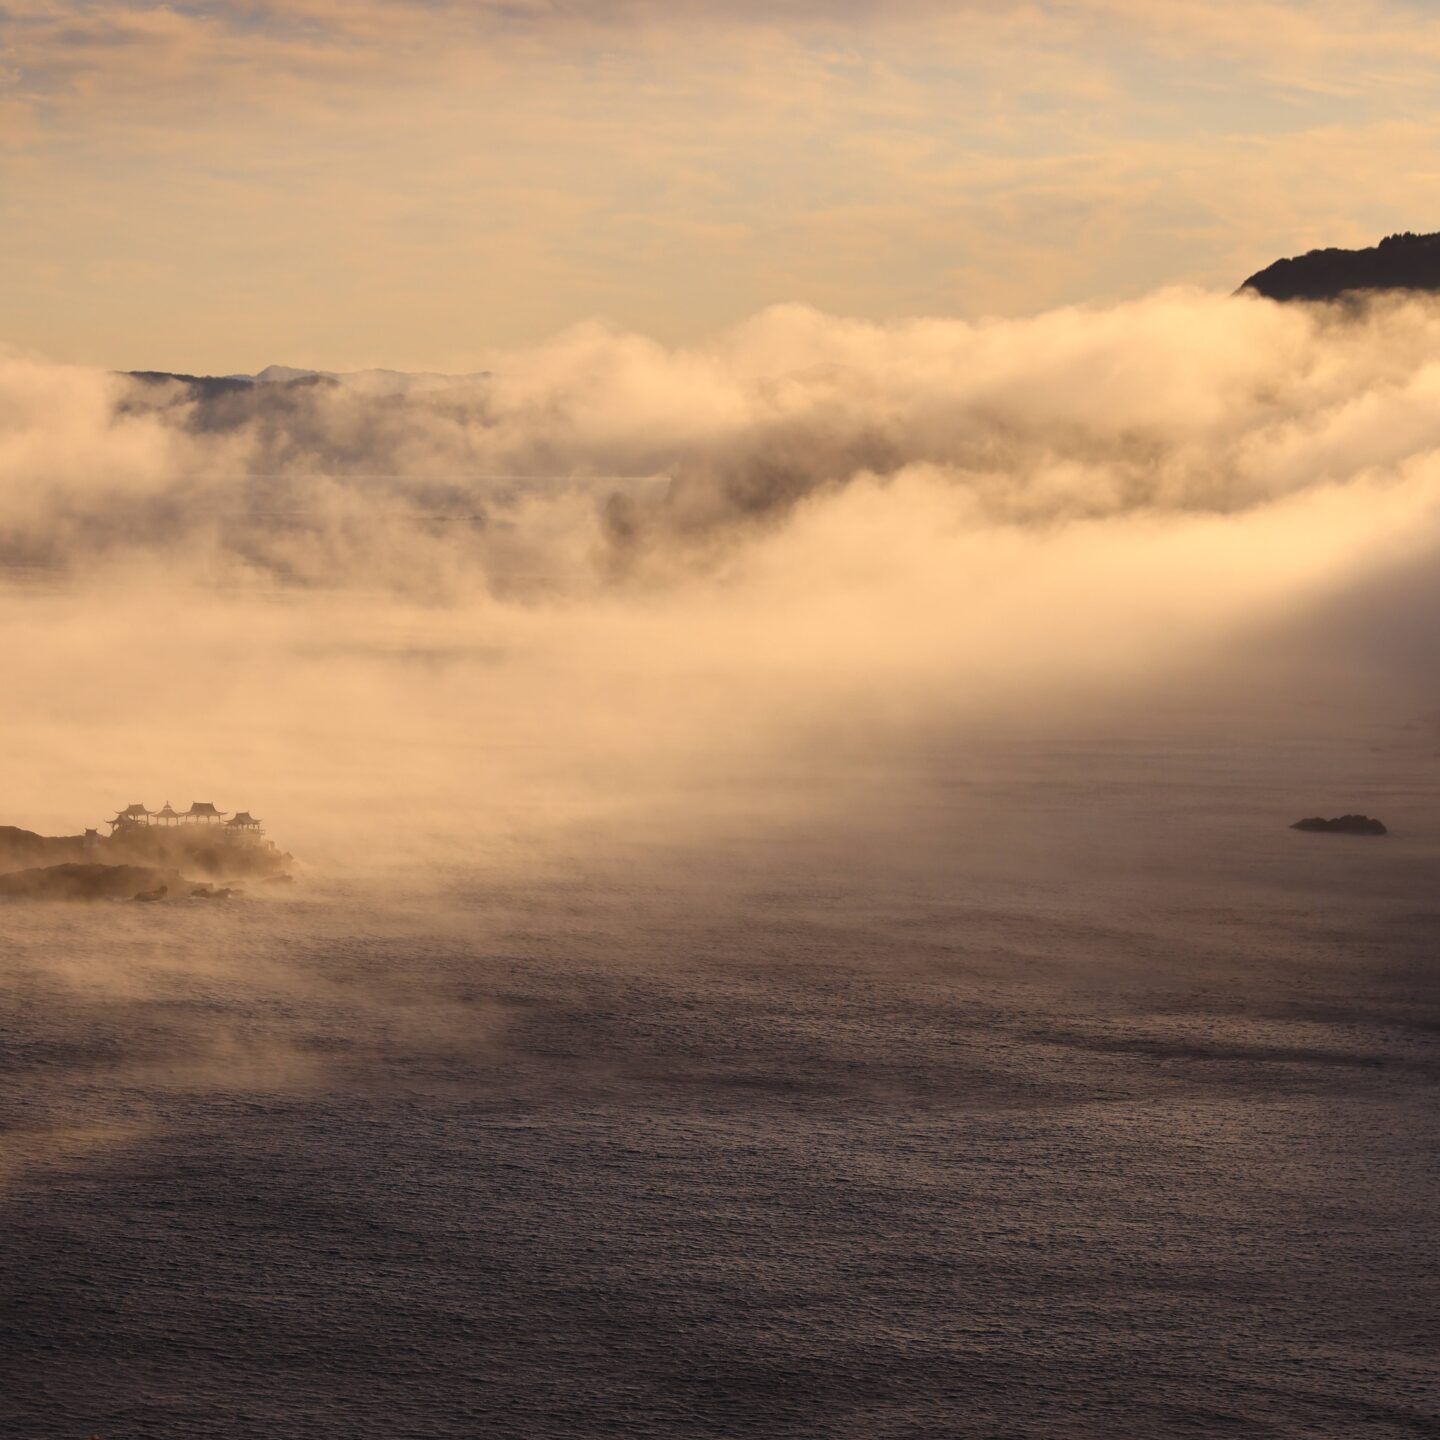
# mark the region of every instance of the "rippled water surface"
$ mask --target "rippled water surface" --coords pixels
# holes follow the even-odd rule
[[[2,916],[4,1113],[1,1434],[21,1440],[247,1437],[914,1437],[1421,1436],[1440,1430],[1435,1361],[1440,810],[1431,757],[1403,747],[1237,754],[1229,740],[1184,748],[1018,746],[980,766],[952,756],[870,789],[862,802],[782,822],[739,805],[684,837],[611,821],[518,867],[452,856],[441,870],[371,880],[310,873],[289,896],[219,906],[6,909]],[[1390,821],[1385,840],[1296,835],[1285,826],[1329,797]]]

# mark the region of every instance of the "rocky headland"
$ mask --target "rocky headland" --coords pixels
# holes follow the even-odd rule
[[[220,826],[156,826],[130,825],[106,837],[93,833],[51,837],[13,826],[0,826],[0,898],[73,901],[124,900],[224,899],[240,893],[235,882],[268,884],[288,882],[294,857],[270,844],[249,844],[226,837]]]

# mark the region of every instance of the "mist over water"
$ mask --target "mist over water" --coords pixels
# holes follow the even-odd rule
[[[297,858],[295,887],[215,905],[0,906],[0,1048],[7,1432],[28,1437],[601,1435],[1420,1435],[1437,1415],[1432,1330],[1440,747],[1433,627],[1440,464],[1440,307],[1414,302],[1332,312],[1174,291],[1129,305],[1002,322],[861,324],[785,307],[686,352],[589,326],[451,385],[405,390],[322,380],[215,392],[0,357],[0,714],[7,754],[3,823],[71,835],[136,799],[252,810]],[[1384,841],[1294,834],[1292,819],[1358,809],[1387,821]]]

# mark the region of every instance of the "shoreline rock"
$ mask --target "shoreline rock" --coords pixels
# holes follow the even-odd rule
[[[0,898],[67,902],[124,901],[147,903],[186,899],[227,900],[244,894],[240,888],[190,880],[174,871],[141,866],[65,863],[0,874]]]

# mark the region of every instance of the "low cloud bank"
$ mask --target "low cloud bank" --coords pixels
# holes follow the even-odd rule
[[[568,591],[634,571],[662,571],[681,551],[682,568],[851,487],[919,478],[944,490],[969,521],[1028,526],[1141,514],[1241,514],[1291,494],[1398,479],[1434,448],[1440,306],[1417,302],[1382,304],[1359,315],[1174,291],[1108,310],[1063,310],[1020,321],[921,320],[884,325],[841,320],[796,307],[776,308],[694,350],[668,350],[641,337],[584,325],[539,348],[492,357],[491,374],[406,393],[322,378],[209,392],[8,357],[0,367],[0,552],[8,566],[77,568],[122,556],[155,554],[287,584],[506,589],[539,578]]]

